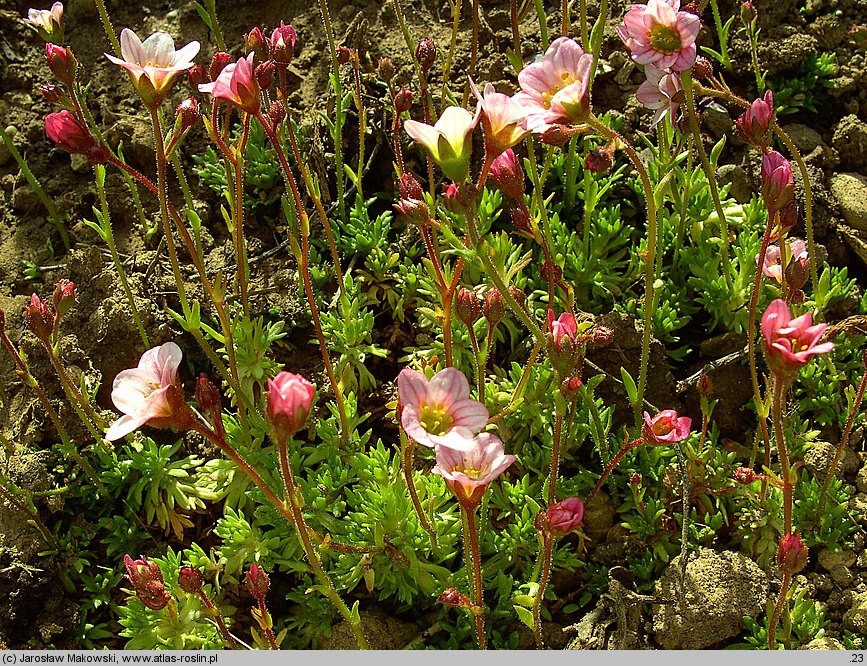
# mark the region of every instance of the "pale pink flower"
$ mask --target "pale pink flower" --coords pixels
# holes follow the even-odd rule
[[[542,60],[528,66],[521,71],[518,78],[522,90],[511,99],[527,107],[527,118],[523,126],[534,133],[543,133],[556,123],[577,123],[585,119],[590,111],[590,96],[589,85],[593,55],[585,53],[578,43],[567,37],[560,37],[550,44]]]
[[[148,350],[142,355],[137,368],[124,370],[115,377],[111,397],[116,408],[125,415],[112,424],[106,433],[106,439],[113,441],[125,436],[151,420],[171,419],[175,414],[175,408],[169,394],[172,388],[180,389],[178,382],[178,367],[182,358],[182,352],[174,342],[168,342],[160,346]]]
[[[781,247],[776,244],[769,247],[766,252],[762,270],[764,275],[772,279],[778,283],[782,283]],[[805,268],[809,260],[809,256],[805,242],[801,239],[788,240],[790,258],[790,262],[796,262],[800,264],[802,268]],[[756,261],[760,260],[757,253]]]
[[[472,144],[470,136],[479,119],[481,108],[474,116],[464,108],[449,105],[433,126],[409,119],[405,121],[404,128],[407,134],[422,145],[439,165],[447,178],[457,182],[463,182],[467,177],[469,170],[469,162]]]
[[[652,127],[659,123],[664,117],[668,116],[671,126],[674,127],[679,106],[683,99],[683,94],[681,81],[679,75],[661,70],[651,65],[646,65],[645,70],[646,81],[642,83],[636,93],[636,97],[640,103],[649,109],[656,111],[650,126]]]
[[[827,327],[825,323],[813,325],[811,312],[792,319],[791,311],[783,299],[775,299],[767,308],[761,319],[761,327],[763,338],[763,347],[767,363],[771,369],[789,379],[795,376],[800,368],[804,366],[813,356],[829,352],[835,347],[831,342],[817,343]]]
[[[651,445],[680,442],[684,440],[689,436],[691,427],[691,419],[687,417],[679,417],[676,410],[664,410],[651,419],[649,412],[644,412],[644,425],[642,429],[642,438],[646,444]]]
[[[470,78],[470,85],[479,102],[481,110],[481,119],[485,136],[485,145],[488,159],[493,159],[517,144],[531,132],[522,126],[528,114],[528,107],[518,98],[497,92],[491,82],[485,85],[484,94],[480,93],[474,82]]]
[[[700,19],[695,14],[679,10],[681,0],[649,0],[647,4],[633,4],[631,9],[624,15],[624,25],[616,27],[616,32],[628,49],[636,62],[643,65],[652,65],[661,70],[670,69],[676,72],[682,72],[692,67],[696,58],[696,41],[700,28]]]
[[[564,312],[556,319],[553,309],[549,308],[547,316],[548,328],[555,345],[561,345],[565,337],[574,340],[577,334],[577,323],[574,315],[568,312]]]
[[[473,446],[471,438],[488,424],[489,412],[483,404],[469,398],[470,391],[468,381],[463,373],[454,368],[447,368],[437,373],[429,380],[420,372],[410,369],[403,369],[397,377],[401,424],[408,436],[420,444],[433,448],[438,444],[457,449],[467,450]]]
[[[156,32],[142,42],[133,30],[126,28],[121,32],[120,40],[122,59],[109,54],[105,54],[110,61],[121,66],[127,70],[134,86],[148,108],[156,108],[164,100],[173,81],[183,72],[194,66],[192,59],[199,53],[200,43],[194,40],[176,52],[172,36],[162,32]]]
[[[307,379],[300,375],[287,372],[280,372],[276,377],[267,381],[267,391],[265,415],[277,433],[278,443],[283,444],[299,430],[303,427],[309,416],[315,394],[315,387]]]
[[[249,113],[256,113],[260,107],[260,100],[259,87],[254,74],[253,63],[255,53],[250,53],[244,58],[240,58],[237,62],[226,65],[219,74],[218,78],[214,82],[198,85],[199,92],[210,94],[216,98],[223,99]]]
[[[490,433],[480,433],[471,440],[469,448],[460,450],[447,446],[437,446],[435,450],[437,465],[430,471],[443,477],[447,485],[462,505],[471,508],[478,505],[488,485],[517,459],[512,455],[505,455],[502,441],[496,436]]]
[[[40,10],[32,8],[28,9],[28,17],[22,21],[37,32],[44,41],[49,42],[61,43],[63,40],[63,32],[62,19],[64,8],[62,3],[58,1],[53,4],[50,10]]]

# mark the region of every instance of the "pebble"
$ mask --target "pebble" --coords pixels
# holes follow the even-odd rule
[[[753,191],[748,176],[745,170],[740,166],[732,164],[726,164],[718,167],[717,172],[717,178],[720,185],[731,184],[729,192],[729,196],[736,200],[739,204],[746,204],[752,199]]]
[[[867,230],[867,178],[857,173],[838,173],[831,176],[829,185],[831,192],[839,204],[844,218],[849,225],[856,229]]]
[[[867,634],[867,593],[863,593],[854,597],[852,607],[843,614],[843,623],[845,627],[854,632],[862,635]]]
[[[782,128],[788,135],[799,151],[804,155],[811,153],[815,149],[822,144],[822,139],[820,134],[813,129],[805,125],[798,123],[791,123]]]
[[[832,139],[832,145],[838,152],[841,161],[845,168],[860,169],[867,164],[867,125],[852,113],[842,118],[835,128]]]
[[[703,110],[701,115],[704,124],[708,130],[714,137],[718,139],[725,135],[730,133],[734,124],[728,110],[720,104],[714,102],[709,105]]]
[[[4,141],[0,140],[0,166],[5,165],[10,160],[12,156]],[[16,127],[11,124],[4,129],[9,138],[14,144],[18,131]]]

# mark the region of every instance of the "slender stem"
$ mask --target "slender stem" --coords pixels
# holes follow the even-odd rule
[[[443,111],[447,103],[447,97],[446,93],[451,72],[452,63],[459,29],[460,14],[462,5],[462,0],[454,0],[451,4],[453,17],[451,37],[448,51],[443,66],[443,81],[441,91],[441,111]]]
[[[769,650],[776,650],[776,633],[777,627],[783,608],[785,604],[792,578],[792,574],[784,572],[781,586],[768,627],[768,644]]]
[[[357,192],[357,196],[364,200],[362,185],[363,185],[363,174],[365,162],[366,113],[363,102],[361,77],[359,57],[357,52],[353,52],[352,65],[354,77],[355,93],[355,102],[358,114],[358,132],[359,136],[358,159],[356,188]]]
[[[99,15],[105,31],[111,43],[113,51],[118,58],[122,57],[121,47],[113,28],[108,14],[106,8],[104,0],[95,0]]]
[[[115,244],[109,209],[104,186],[104,168],[100,166],[94,166],[94,172],[103,219],[101,227],[119,277],[123,289],[132,312],[134,321],[139,332],[143,343],[147,350],[151,347],[149,339],[142,322],[120,258]],[[98,170],[102,168],[102,178]]]
[[[335,95],[334,142],[334,154],[337,190],[338,215],[341,220],[346,220],[345,199],[345,189],[342,144],[343,112],[343,98],[339,65],[333,28],[331,22],[327,0],[319,0],[319,7],[330,50],[332,70],[332,83]],[[363,168],[363,164],[359,164],[359,172]]]
[[[516,57],[516,63],[522,63],[522,54],[520,33],[519,24],[518,0],[510,0],[510,19],[512,35],[512,47]]]
[[[772,414],[777,450],[780,461],[781,475],[783,494],[784,534],[792,533],[793,484],[790,475],[790,466],[783,425],[783,409],[785,401],[786,382],[779,373],[774,373],[773,380],[773,395]]]
[[[546,51],[549,45],[549,40],[547,22],[547,16],[543,1],[544,0],[533,0],[537,15],[540,33],[542,51]]]
[[[469,539],[469,548],[467,556],[471,554],[474,575],[475,601],[477,607],[475,617],[477,638],[480,650],[486,650],[484,607],[484,595],[478,536],[478,531],[475,521],[475,507],[471,509],[462,509],[466,516],[467,530],[464,537]]]
[[[726,69],[731,71],[731,64],[728,55],[728,36],[724,32],[724,28],[718,7],[717,0],[710,0],[711,7],[716,29],[720,44],[720,54],[722,57],[722,62]]]
[[[542,635],[541,614],[541,605],[544,599],[545,592],[549,581],[553,557],[554,536],[545,530],[542,535],[543,545],[541,559],[541,574],[538,588],[533,600],[533,629],[536,645],[539,650],[545,649]]]
[[[270,615],[266,606],[264,597],[258,598],[258,607],[260,618],[260,626],[262,629],[271,650],[279,650],[271,625]]]
[[[212,601],[204,590],[200,589],[198,593],[199,597],[211,613],[223,637],[224,643],[228,649],[237,649],[237,644],[228,629],[223,618],[221,611]]]
[[[564,416],[560,407],[560,403],[558,400],[555,404],[555,411],[556,409],[553,431],[553,444],[552,449],[549,475],[548,496],[548,504],[550,508],[556,501],[556,490],[561,452],[561,444]]]
[[[658,232],[657,212],[654,191],[647,170],[630,142],[624,137],[604,124],[591,114],[586,121],[588,125],[607,138],[618,141],[638,172],[644,189],[647,214],[647,238],[644,305],[644,317],[642,337],[642,349],[636,402],[633,406],[636,419],[639,419],[647,378],[653,322],[656,243]]]
[[[638,447],[642,444],[642,439],[636,439],[624,445],[615,455],[608,464],[601,475],[593,489],[588,495],[585,501],[585,505],[589,505],[598,493],[607,477],[616,467],[628,451]]]
[[[235,152],[236,158],[234,163],[235,175],[234,179],[235,189],[235,204],[232,211],[233,215],[233,227],[232,232],[234,244],[237,280],[240,288],[241,302],[245,317],[249,315],[248,289],[248,270],[247,259],[243,228],[244,222],[244,204],[243,200],[244,180],[244,154],[248,139],[251,119],[250,114],[244,113],[242,136]]]
[[[536,360],[541,349],[542,341],[537,339],[532,350],[529,358],[523,370],[521,378],[515,388],[508,404],[505,408],[489,419],[489,423],[493,423],[503,418],[517,408],[521,401],[523,393],[530,375],[530,371]]]
[[[402,465],[405,479],[412,503],[420,522],[422,526],[427,532],[429,536],[432,549],[437,550],[437,533],[425,514],[418,495],[413,476],[412,469],[413,454],[416,444],[414,440],[407,437],[402,428],[400,428],[400,435],[402,451]]]
[[[467,328],[469,333],[473,353],[476,363],[476,380],[478,400],[484,404],[485,400],[485,369],[482,361],[482,357],[478,339],[475,333],[474,327],[471,323]]]

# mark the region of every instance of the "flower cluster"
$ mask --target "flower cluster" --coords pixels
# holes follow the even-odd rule
[[[469,384],[464,374],[454,368],[445,368],[428,380],[424,374],[411,369],[403,369],[398,376],[398,412],[401,425],[408,436],[418,443],[435,449],[437,463],[432,472],[442,476],[461,504],[468,507],[477,506],[488,485],[516,460],[513,455],[505,455],[502,441],[492,433],[481,432],[487,425],[489,414],[484,404],[469,398]]]
[[[652,122],[654,126],[667,115],[674,126],[678,107],[683,95],[679,73],[691,68],[696,62],[696,41],[701,25],[699,17],[689,11],[680,11],[680,0],[649,0],[648,4],[634,4],[624,17],[624,25],[616,27],[616,32],[638,64],[644,65],[646,80],[640,87],[636,97],[642,104],[656,112]]]

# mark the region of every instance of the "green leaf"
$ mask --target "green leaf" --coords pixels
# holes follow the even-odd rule
[[[630,404],[634,407],[637,405],[638,397],[638,392],[636,384],[634,380],[626,369],[621,366],[621,375],[624,386],[627,392]]]
[[[513,605],[513,609],[514,608],[519,618],[529,629],[534,630],[534,620],[532,611],[528,609],[518,605]]]

